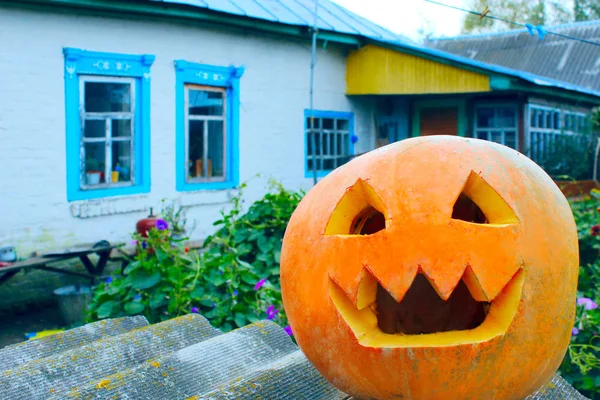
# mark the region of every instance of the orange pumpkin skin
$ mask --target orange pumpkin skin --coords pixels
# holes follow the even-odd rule
[[[527,157],[507,147],[481,140],[447,136],[430,136],[404,140],[368,153],[335,170],[317,184],[303,199],[290,220],[284,239],[281,257],[281,283],[284,306],[297,342],[311,363],[331,382],[341,390],[360,399],[523,399],[549,380],[561,363],[569,343],[574,320],[578,266],[578,246],[576,226],[567,200],[549,176]],[[395,341],[402,334],[382,335],[355,311],[342,312],[333,288],[337,287],[355,307],[361,297],[359,289],[366,270],[397,300],[402,299],[417,273],[423,273],[442,296],[449,296],[462,277],[474,276],[483,294],[492,304],[488,316],[479,328],[463,331],[453,338],[448,334],[411,335],[406,342]],[[487,183],[508,206],[518,222],[485,225],[452,219],[453,206],[470,178]],[[358,181],[375,193],[386,219],[385,229],[371,235],[343,235],[344,221],[335,229],[330,229],[333,219],[355,218],[339,212],[343,197],[356,187]],[[493,331],[491,313],[494,306],[501,315],[511,315],[503,331]],[[487,208],[493,214],[498,203],[486,194]],[[520,293],[507,289],[518,275],[520,280]],[[361,337],[363,328],[370,332]]]

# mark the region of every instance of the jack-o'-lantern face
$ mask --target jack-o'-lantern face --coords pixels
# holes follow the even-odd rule
[[[528,158],[507,147],[474,139],[438,136],[405,140],[370,153],[333,172],[308,193],[292,217],[285,236],[281,264],[282,291],[286,311],[300,347],[322,374],[347,393],[368,398],[442,399],[477,398],[488,399],[523,398],[545,382],[557,368],[568,345],[573,318],[578,266],[576,227],[567,201],[551,179]]]

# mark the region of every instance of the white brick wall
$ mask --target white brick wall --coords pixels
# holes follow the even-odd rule
[[[303,110],[309,106],[310,44],[270,38],[249,34],[243,35],[180,24],[121,19],[115,19],[24,11],[0,7],[0,192],[0,245],[16,244],[21,253],[84,242],[127,240],[137,221],[147,213],[140,210],[153,205],[158,211],[162,197],[187,204],[200,204],[189,209],[188,216],[198,222],[193,238],[201,238],[211,231],[211,225],[229,197],[228,192],[178,193],[175,189],[175,76],[173,61],[177,59],[219,65],[242,65],[247,68],[241,82],[240,151],[240,181],[245,181],[260,173],[262,178],[252,180],[246,194],[249,202],[263,194],[266,180],[272,176],[291,188],[310,188],[312,180],[304,178]],[[151,164],[152,190],[148,195],[72,204],[66,201],[65,156],[65,115],[62,47],[73,47],[96,51],[157,55],[152,67]],[[329,43],[327,50],[319,49],[315,80],[314,108],[335,111],[354,111],[356,115],[355,133],[360,137],[356,150],[360,152],[372,148],[374,141],[372,133],[372,102],[365,100],[348,100],[345,95],[345,50]]]

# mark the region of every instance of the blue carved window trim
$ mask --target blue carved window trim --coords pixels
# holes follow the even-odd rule
[[[182,60],[175,60],[176,78],[176,191],[213,190],[236,188],[239,183],[239,145],[240,79],[244,72],[244,68],[231,66],[227,67],[193,63]],[[186,126],[188,122],[186,116],[186,85],[200,85],[212,88],[224,90],[226,99],[225,110],[225,175],[224,180],[218,181],[196,182],[188,180],[188,162],[186,154]]]
[[[68,201],[86,200],[114,196],[148,193],[150,189],[150,68],[155,59],[154,55],[137,55],[97,52],[71,48],[64,48],[65,66],[66,135],[67,197]],[[133,165],[133,185],[120,187],[86,188],[81,177],[82,173],[81,149],[82,123],[80,100],[81,93],[80,81],[86,77],[107,77],[107,81],[112,77],[117,79],[132,78],[135,83],[135,107],[133,111],[135,120],[133,128],[132,139],[134,144]]]
[[[312,147],[310,134],[312,131],[309,123],[311,114],[315,120],[315,129],[321,138],[321,143],[327,142],[326,146],[328,155],[321,154],[322,146],[316,146],[320,148],[317,154],[317,177],[324,177],[336,168],[344,164],[350,160],[354,154],[354,143],[356,138],[354,135],[354,114],[350,112],[327,111],[321,110],[313,110],[305,109],[304,114],[304,167],[305,177],[309,178],[313,177],[312,161],[313,163]],[[333,121],[333,126],[331,129],[327,126],[322,125],[324,120]],[[336,144],[330,150],[327,144],[331,143],[330,139],[335,139]],[[332,169],[327,163],[333,162]],[[334,160],[325,160],[322,158],[333,158]],[[339,148],[340,146],[347,151],[344,152]],[[343,125],[338,127],[338,123],[343,123]],[[338,142],[338,135],[341,140]]]

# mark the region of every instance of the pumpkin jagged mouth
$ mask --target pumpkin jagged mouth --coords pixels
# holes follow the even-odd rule
[[[358,292],[357,304],[353,304],[336,282],[329,278],[329,293],[331,299],[345,321],[351,329],[361,345],[368,347],[388,348],[411,347],[436,347],[485,342],[506,333],[517,311],[521,297],[524,280],[524,271],[521,267],[497,296],[489,302],[478,302],[472,297],[473,282],[467,273],[459,282],[448,299],[444,300],[439,296],[424,274],[418,272],[409,289],[400,302],[396,302],[388,292],[378,283],[370,272],[365,269]]]

